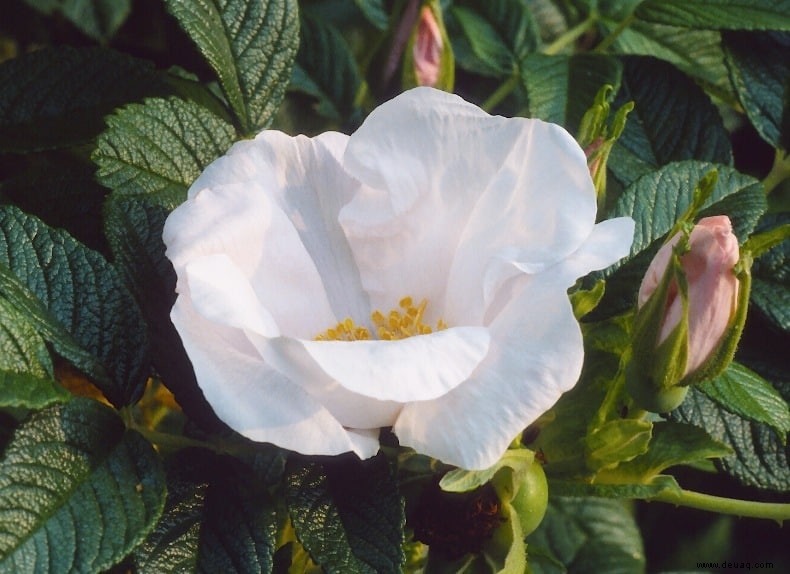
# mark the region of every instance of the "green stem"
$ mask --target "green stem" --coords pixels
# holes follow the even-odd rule
[[[485,111],[490,112],[512,92],[518,84],[520,76],[516,71],[511,76],[498,87],[483,103],[480,107]]]
[[[191,438],[181,435],[172,434],[154,430],[134,425],[129,427],[139,433],[150,442],[160,447],[176,450],[190,447],[207,449],[222,454],[229,454],[234,455],[246,453],[253,453],[257,451],[254,445],[234,444],[230,444],[218,442],[209,442]]]
[[[736,516],[775,520],[781,524],[785,520],[790,519],[790,504],[756,502],[726,498],[681,489],[679,492],[671,490],[664,491],[648,500],[671,503],[676,505]]]
[[[777,148],[772,169],[763,181],[763,185],[766,195],[770,194],[776,187],[786,179],[790,178],[790,153]]]
[[[597,53],[604,53],[614,42],[625,29],[629,27],[636,17],[632,14],[626,18],[607,36],[603,40],[593,51]]]
[[[589,30],[597,21],[597,14],[593,12],[586,19],[562,34],[548,46],[544,48],[542,52],[547,55],[555,55],[559,53],[568,46],[573,44],[576,40]]]

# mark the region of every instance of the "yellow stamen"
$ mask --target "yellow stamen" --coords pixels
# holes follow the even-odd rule
[[[415,307],[412,297],[406,296],[398,302],[399,309],[392,309],[386,315],[379,310],[374,310],[370,317],[378,339],[383,340],[397,340],[419,335],[429,334],[447,328],[447,324],[441,318],[434,328],[422,321],[427,302],[425,298]],[[350,317],[344,319],[335,326],[316,336],[314,340],[325,341],[332,340],[349,341],[370,340],[372,337],[369,329],[363,326],[357,326]]]

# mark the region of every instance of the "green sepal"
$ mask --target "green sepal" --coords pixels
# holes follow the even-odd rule
[[[597,471],[604,468],[614,468],[622,462],[631,460],[646,452],[652,435],[652,423],[648,421],[632,419],[618,419],[607,422],[598,428],[584,439],[586,463],[590,470]]]
[[[423,7],[429,7],[438,25],[442,41],[442,51],[440,63],[440,71],[435,88],[452,93],[454,88],[455,72],[455,59],[451,43],[443,20],[441,6],[439,0],[429,0],[423,3]],[[414,63],[414,47],[419,26],[419,16],[420,8],[416,22],[411,34],[403,56],[401,84],[404,91],[418,86]]]
[[[688,230],[674,248],[669,264],[656,290],[637,313],[634,320],[632,351],[632,359],[626,369],[626,388],[640,407],[653,412],[666,412],[677,407],[685,397],[686,391],[678,386],[683,377],[688,360],[688,284],[680,262],[681,255],[688,251]],[[665,317],[670,287],[675,282],[683,308],[680,321],[663,343],[657,344]]]
[[[593,104],[585,113],[581,121],[577,138],[580,145],[585,151],[595,188],[599,206],[603,205],[605,201],[606,189],[607,161],[613,146],[622,133],[625,127],[627,116],[634,108],[634,102],[627,102],[618,109],[610,125],[606,125],[610,114],[610,107],[609,100],[614,90],[612,84],[604,84],[597,93]]]
[[[575,318],[578,320],[588,314],[596,307],[603,297],[605,292],[605,280],[599,280],[589,289],[580,289],[573,292],[569,295]]]

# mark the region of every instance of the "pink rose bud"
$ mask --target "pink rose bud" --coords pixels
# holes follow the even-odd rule
[[[732,270],[739,258],[738,240],[732,232],[731,223],[727,215],[703,218],[694,228],[689,239],[690,251],[679,258],[688,283],[688,354],[684,375],[694,371],[708,358],[721,341],[735,312],[738,298],[739,281]],[[661,248],[651,263],[642,282],[639,292],[638,305],[640,309],[658,286],[668,266],[674,247],[681,238],[681,234],[677,234]],[[683,305],[676,284],[670,284],[664,321],[662,325],[658,343],[664,342],[679,323],[683,313]]]
[[[632,357],[626,372],[626,386],[638,405],[650,411],[665,412],[676,408],[685,397],[689,385],[719,375],[731,361],[745,321],[750,282],[749,265],[739,264],[739,247],[728,216],[703,218],[688,235],[680,231],[661,247],[648,268],[638,293],[638,310],[634,319]]]
[[[443,50],[443,42],[440,27],[431,9],[427,6],[423,6],[420,13],[413,50],[414,69],[418,85],[433,87],[437,84],[440,74],[440,67]]]

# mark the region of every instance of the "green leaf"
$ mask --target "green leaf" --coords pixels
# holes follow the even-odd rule
[[[134,563],[139,574],[159,574],[163,572],[272,572],[277,521],[273,503],[265,485],[251,468],[230,457],[221,457],[195,449],[187,449],[174,456],[167,464],[168,497],[163,514],[155,529],[134,554]]]
[[[790,51],[790,33],[770,33],[729,32],[723,35],[723,44],[732,81],[738,93],[741,102],[750,120],[762,138],[776,148],[790,149],[790,101],[787,96],[790,91],[790,60],[787,56]]]
[[[625,186],[635,181],[638,177],[673,161],[693,159],[729,164],[733,159],[728,135],[717,110],[708,97],[692,80],[668,63],[650,57],[631,56],[624,57],[623,86],[614,103],[615,107],[634,100],[635,108],[629,115],[624,132],[613,147],[608,165],[615,177]]]
[[[70,572],[97,572],[111,567],[127,555],[152,529],[161,512],[165,495],[164,474],[158,457],[152,447],[135,432],[127,431],[112,410],[88,399],[76,398],[66,404],[35,413],[16,430],[0,465],[0,571],[50,574]]]
[[[552,480],[549,486],[553,496],[591,497],[604,498],[614,498],[630,500],[639,499],[651,499],[662,493],[669,491],[680,493],[681,489],[673,477],[665,475],[658,475],[645,484],[637,484],[633,483],[619,484],[588,483],[575,480]]]
[[[305,93],[317,99],[316,111],[322,116],[338,122],[349,120],[357,107],[356,102],[362,81],[355,58],[342,35],[334,26],[316,18],[304,15],[301,20],[301,34],[300,45],[292,75],[289,89]]]
[[[648,21],[691,28],[743,30],[763,29],[772,30],[790,30],[790,1],[786,0],[696,0],[692,2],[685,0],[646,0],[637,7],[635,14],[638,18]]]
[[[700,391],[692,387],[682,405],[669,415],[672,420],[689,423],[701,428],[710,434],[713,438],[726,444],[734,450],[734,454],[714,462],[717,467],[746,484],[765,489],[780,491],[790,491],[790,447],[784,437],[778,437],[775,431],[766,425],[749,421],[724,409]]]
[[[240,123],[243,134],[250,134],[268,126],[280,105],[290,78],[291,69],[298,46],[298,9],[295,0],[193,0],[189,2],[178,0],[166,0],[168,11],[175,17],[217,74],[225,94]]]
[[[386,30],[389,22],[389,16],[385,8],[384,1],[382,0],[354,0],[354,2],[369,22],[379,30]]]
[[[56,49],[46,49],[24,54],[0,64],[0,152],[26,152],[74,145],[90,141],[104,128],[103,117],[118,106],[150,96],[166,94],[168,90],[162,74],[158,74],[150,63],[104,49],[92,48],[74,48],[63,46]]]
[[[209,163],[226,152],[234,140],[235,134],[233,127],[214,114],[192,102],[172,98],[147,100],[144,104],[129,105],[106,119],[108,128],[99,138],[92,159],[99,167],[97,177],[102,184],[121,194],[152,194],[160,204],[171,209],[185,200],[187,189]]]
[[[497,473],[503,468],[508,468],[512,470],[512,475],[515,482],[519,482],[519,476],[527,472],[535,457],[533,451],[526,449],[508,449],[499,461],[487,469],[479,471],[470,471],[462,469],[454,469],[443,476],[440,482],[441,489],[446,492],[467,492],[480,487],[492,480]]]
[[[790,331],[790,264],[790,241],[786,240],[759,256],[755,261],[752,268],[752,275],[751,302],[775,325],[786,332]],[[761,228],[775,228],[779,225],[790,223],[790,215],[778,213],[766,215],[761,224]]]
[[[104,225],[116,267],[137,300],[148,327],[148,335],[151,342],[152,363],[169,389],[175,396],[182,409],[205,429],[219,430],[223,427],[199,390],[191,363],[184,349],[179,336],[169,317],[176,295],[175,290],[176,278],[172,265],[165,255],[165,246],[162,239],[162,232],[165,221],[170,212],[169,207],[163,206],[152,195],[132,195],[112,194],[106,202]]]
[[[596,477],[596,482],[602,484],[651,484],[664,469],[677,465],[693,463],[704,459],[725,457],[733,452],[730,448],[713,439],[702,429],[686,424],[682,424],[671,421],[653,423],[653,435],[645,453],[612,469],[599,473]]]
[[[534,533],[527,537],[528,563],[534,574],[567,572],[571,574],[589,572],[633,574],[645,571],[645,557],[640,533],[631,513],[620,501],[597,498],[581,498],[551,497],[548,511],[542,523]]]
[[[615,466],[632,459],[646,452],[651,439],[653,424],[647,421],[628,419],[608,421],[591,432],[585,439],[586,456],[588,467],[595,471]]]
[[[621,79],[622,67],[617,59],[606,56],[587,54],[549,56],[538,54],[527,56],[522,65],[522,79],[527,92],[529,116],[564,125],[573,133],[577,130],[584,114],[594,102],[595,96],[599,89],[606,84],[613,86],[615,90],[619,89]]]
[[[613,50],[619,53],[634,55],[651,56],[667,61],[714,93],[731,102],[737,101],[724,60],[724,54],[721,44],[721,33],[717,31],[703,30],[690,30],[684,27],[648,23],[636,20],[619,34],[613,45]],[[606,26],[609,33],[613,32],[619,22],[607,22]]]
[[[639,178],[624,191],[607,217],[630,216],[636,221],[634,240],[629,257],[605,271],[608,275],[606,292],[599,306],[589,314],[591,318],[600,318],[624,311],[635,304],[635,296],[645,271],[664,237],[691,203],[698,182],[713,169],[718,170],[718,179],[712,194],[705,203],[699,217],[726,213],[731,219],[735,235],[744,239],[750,235],[766,208],[766,200],[760,183],[750,176],[743,175],[730,167],[692,160],[676,162]]]
[[[58,12],[85,34],[98,41],[107,41],[114,35],[125,21],[131,11],[131,0],[24,0],[27,4],[47,15]]]
[[[380,455],[368,461],[360,461],[354,457],[345,457],[322,464],[290,460],[287,475],[286,500],[297,538],[309,553],[313,561],[329,573],[353,574],[358,573],[400,573],[405,560],[403,548],[404,507],[386,459]]]
[[[780,436],[785,436],[790,430],[790,409],[787,403],[770,383],[751,370],[737,363],[731,363],[723,374],[711,380],[699,384],[697,388],[721,407],[750,421],[767,424],[773,427]]]
[[[518,70],[520,62],[529,54],[537,50],[539,39],[537,26],[528,7],[521,0],[495,0],[483,3],[470,0],[456,1],[448,14],[448,26],[452,32],[453,48],[459,65],[474,72],[495,77],[509,76]]]
[[[0,291],[33,324],[40,335],[51,344],[57,352],[89,376],[114,405],[122,406],[136,401],[141,394],[148,374],[148,345],[143,322],[136,304],[115,270],[101,255],[83,246],[63,231],[50,228],[34,217],[25,214],[13,206],[2,206],[0,210]]]

